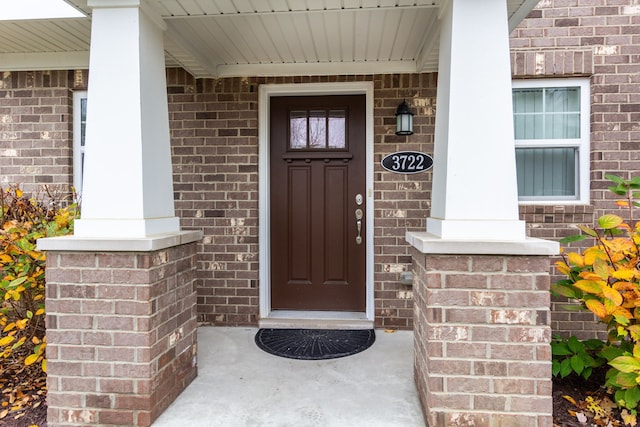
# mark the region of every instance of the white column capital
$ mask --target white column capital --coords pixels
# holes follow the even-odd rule
[[[134,7],[138,7],[142,5],[142,0],[87,0],[87,4],[90,8],[94,9],[99,8],[111,8]]]
[[[167,31],[167,26],[161,15],[152,8],[147,0],[88,0],[87,5],[93,9],[109,9],[136,8],[142,10],[152,22],[153,22],[163,31]]]

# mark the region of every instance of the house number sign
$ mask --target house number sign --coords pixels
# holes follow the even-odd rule
[[[433,164],[433,160],[431,156],[425,153],[409,151],[401,151],[399,152],[391,153],[382,159],[381,164],[383,168],[391,172],[405,174],[411,174],[425,171],[431,168]]]

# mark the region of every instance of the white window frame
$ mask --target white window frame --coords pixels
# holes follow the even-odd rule
[[[76,192],[79,196],[82,190],[83,170],[82,160],[85,148],[82,143],[81,120],[82,120],[81,109],[81,101],[87,98],[87,91],[85,90],[73,92],[73,184]]]
[[[589,204],[590,198],[590,80],[586,78],[557,78],[553,79],[546,79],[512,80],[512,89],[529,88],[574,87],[580,87],[580,139],[563,139],[551,140],[543,139],[515,140],[515,148],[536,148],[559,147],[576,148],[578,152],[576,180],[578,180],[576,196],[571,198],[547,197],[519,197],[519,203],[523,205],[580,205]]]

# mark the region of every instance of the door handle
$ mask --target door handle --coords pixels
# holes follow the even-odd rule
[[[356,209],[355,213],[357,230],[356,243],[356,244],[360,245],[362,243],[362,239],[361,235],[362,225],[363,211],[360,209]]]

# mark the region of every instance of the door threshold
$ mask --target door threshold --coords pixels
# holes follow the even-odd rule
[[[373,320],[368,319],[365,312],[318,311],[317,311],[274,310],[269,313],[268,317],[259,320],[259,328],[282,329],[374,329],[374,324]]]

